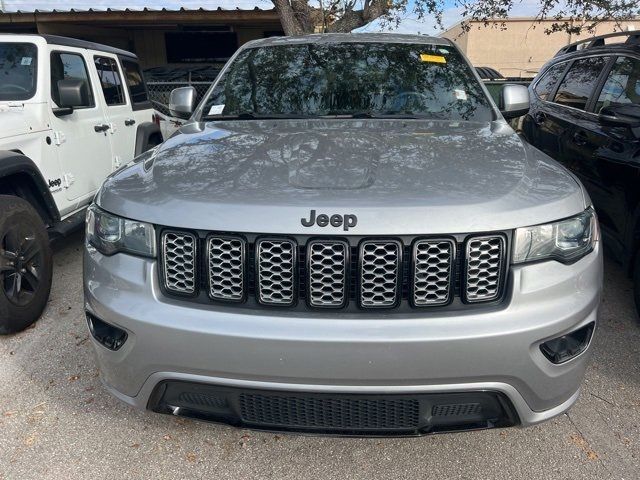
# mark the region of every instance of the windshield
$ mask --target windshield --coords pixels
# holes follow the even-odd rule
[[[248,49],[240,53],[229,67],[203,105],[202,114],[203,119],[227,118],[234,115],[244,118],[345,115],[362,117],[397,116],[470,121],[490,121],[493,116],[490,104],[469,66],[455,48],[443,45],[383,43],[342,43],[269,46]]]
[[[25,100],[30,98],[35,94],[36,88],[36,80],[37,48],[34,44],[26,43],[0,43],[0,101],[13,100]]]

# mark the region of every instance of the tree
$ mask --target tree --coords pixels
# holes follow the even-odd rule
[[[397,24],[405,13],[413,13],[420,19],[428,17],[434,19],[437,27],[443,27],[443,14],[452,4],[451,0],[272,0],[279,15],[286,35],[300,35],[318,32],[348,32],[379,18],[383,24]],[[546,32],[564,31],[575,34],[584,31],[593,31],[598,24],[607,20],[620,22],[640,16],[640,0],[536,0],[538,4],[536,20],[555,20]],[[464,31],[470,28],[470,21],[481,21],[487,25],[494,24],[499,25],[522,0],[453,0],[453,8],[465,19],[462,23]]]

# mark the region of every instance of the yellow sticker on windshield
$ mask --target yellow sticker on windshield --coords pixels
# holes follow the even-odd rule
[[[426,62],[435,63],[446,64],[446,59],[445,57],[440,55],[420,54],[420,58],[421,62]]]

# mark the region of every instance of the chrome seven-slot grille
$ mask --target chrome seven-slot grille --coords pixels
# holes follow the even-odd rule
[[[329,237],[297,241],[293,238],[257,236],[250,242],[245,236],[213,233],[203,238],[189,232],[166,230],[161,233],[160,265],[161,279],[165,293],[193,297],[205,292],[209,302],[246,303],[252,299],[259,304],[269,306],[292,307],[301,303],[311,308],[344,308],[352,303],[363,309],[381,309],[398,307],[404,300],[413,308],[435,307],[450,305],[456,296],[466,304],[493,302],[502,298],[506,274],[506,237],[502,234],[468,236],[460,240],[453,238],[418,238],[405,245],[401,240],[366,238],[351,246],[346,240]]]

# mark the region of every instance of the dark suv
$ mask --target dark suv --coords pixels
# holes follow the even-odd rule
[[[523,122],[523,133],[530,143],[562,163],[577,175],[585,186],[592,199],[599,217],[605,244],[616,259],[622,263],[634,277],[636,307],[640,310],[640,150],[640,31],[616,33],[593,38],[569,45],[560,50],[552,60],[546,64],[530,86],[531,108]]]

